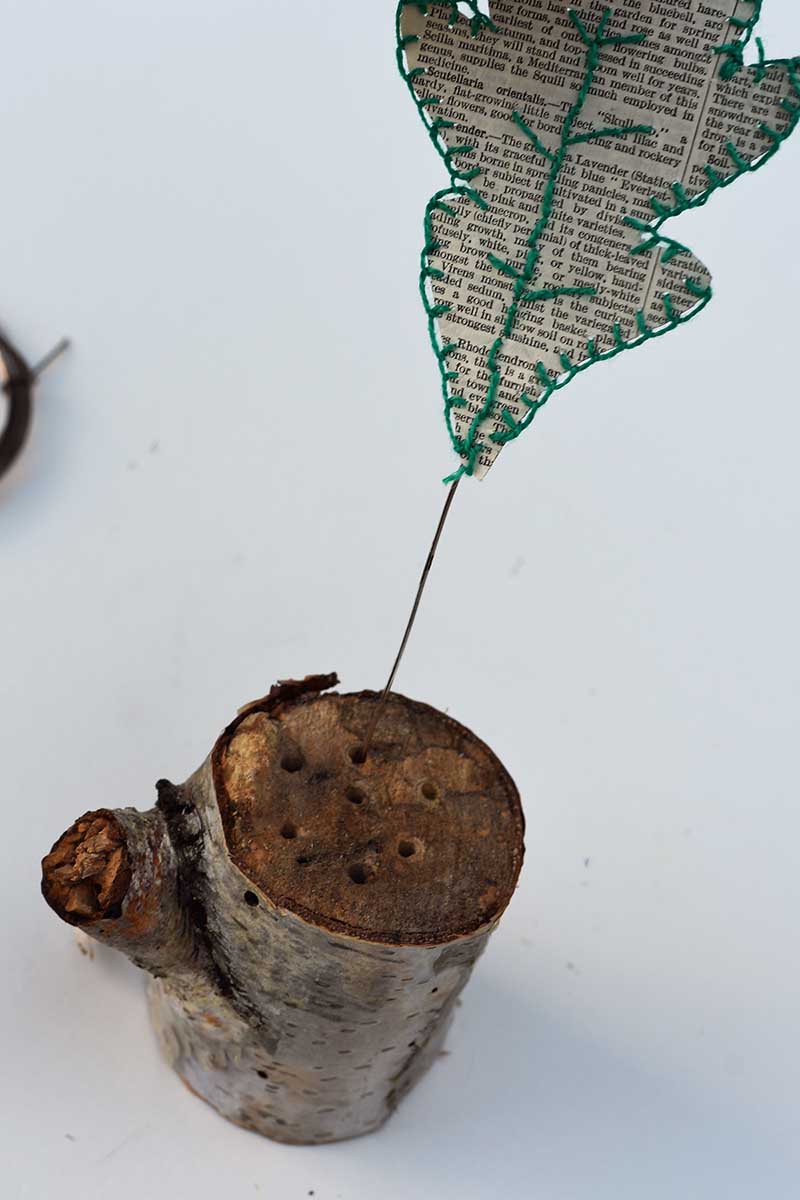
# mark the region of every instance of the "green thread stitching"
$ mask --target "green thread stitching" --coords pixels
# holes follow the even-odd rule
[[[513,335],[521,303],[531,298],[551,299],[558,294],[570,294],[559,289],[545,289],[537,293],[529,289],[538,268],[540,253],[540,240],[550,224],[560,174],[571,147],[593,139],[652,133],[652,126],[635,125],[596,129],[585,134],[573,134],[572,129],[588,98],[603,49],[610,46],[639,44],[646,39],[642,33],[607,38],[605,31],[613,10],[608,7],[601,17],[594,35],[590,35],[575,11],[569,8],[568,15],[586,47],[586,63],[584,77],[576,99],[565,116],[559,146],[555,152],[549,150],[518,113],[512,114],[512,119],[538,152],[551,163],[542,197],[540,215],[528,239],[528,249],[523,269],[519,271],[490,254],[489,261],[504,273],[516,276],[512,300],[507,308],[501,334],[496,338],[488,354],[489,384],[484,402],[474,415],[465,438],[454,440],[455,449],[467,460],[456,474],[472,474],[479,455],[484,447],[478,439],[480,427],[493,413],[502,377],[498,359],[506,340]],[[516,438],[534,417],[536,409],[532,408],[518,423],[506,409],[500,416],[509,427],[507,432],[491,435],[491,440],[501,443]],[[577,368],[564,356],[561,361],[566,373],[573,378]]]
[[[460,15],[456,0],[428,0],[428,4],[421,0],[399,0],[395,16],[396,60],[399,72],[405,82],[413,102],[437,152],[443,161],[453,184],[457,180],[468,181],[480,174],[479,169],[463,172],[453,168],[451,158],[458,154],[474,153],[475,147],[467,145],[449,150],[440,137],[441,129],[453,127],[454,122],[429,117],[426,109],[438,106],[440,102],[435,98],[418,99],[413,84],[413,80],[426,73],[425,68],[419,66],[406,71],[405,56],[407,48],[420,40],[416,34],[404,36],[402,32],[402,17],[406,7],[413,7],[423,14],[427,14],[430,3],[446,3],[451,9],[450,23],[451,27]],[[496,29],[489,17],[480,12],[477,0],[466,0],[473,14],[471,21],[473,36],[477,36],[482,28]]]
[[[783,132],[778,132],[764,122],[757,126],[771,144],[757,159],[747,160],[730,140],[726,144],[726,151],[735,168],[730,175],[725,176],[708,164],[704,170],[710,186],[693,196],[689,195],[681,183],[676,181],[670,186],[675,204],[667,204],[654,195],[648,200],[656,216],[654,221],[648,222],[629,216],[622,217],[624,222],[642,233],[644,239],[630,251],[633,255],[653,249],[657,243],[669,243],[672,248],[662,254],[662,260],[667,261],[677,253],[688,252],[688,248],[660,234],[659,231],[664,222],[689,210],[704,206],[716,191],[729,186],[744,175],[758,170],[770,160],[792,134],[800,121],[800,58],[768,60],[761,56],[755,72],[777,65],[786,70],[793,90],[798,98],[798,104],[785,98],[780,105],[790,117]]]
[[[484,27],[496,32],[496,26],[489,16],[483,13],[480,9],[478,0],[464,0],[472,14],[470,21],[471,32],[474,38]],[[417,8],[423,15],[427,15],[429,3],[444,3],[449,5],[451,11],[449,22],[451,29],[459,19],[460,13],[458,6],[458,0],[426,0],[402,0],[402,6],[405,7],[410,5]]]
[[[760,19],[764,0],[746,0],[754,7],[750,19],[743,19],[732,15],[728,22],[733,28],[741,31],[741,36],[713,48],[713,53],[724,57],[720,70],[720,76],[725,80],[731,80],[744,66],[744,53],[753,35],[755,29]]]
[[[626,350],[634,348],[664,335],[690,320],[701,311],[712,298],[712,287],[704,287],[693,280],[687,279],[684,283],[690,291],[698,297],[699,303],[686,313],[678,315],[673,307],[669,293],[664,293],[661,298],[667,317],[667,323],[655,330],[648,326],[643,312],[639,309],[636,314],[637,327],[641,330],[639,335],[628,339],[624,338],[619,322],[614,324],[613,329],[615,344],[608,351],[598,352],[594,338],[587,340],[587,359],[576,365],[564,353],[560,357],[564,374],[553,378],[539,361],[536,365],[536,373],[544,389],[536,401],[524,394],[520,397],[529,410],[520,421],[515,421],[506,408],[500,415],[509,428],[507,432],[498,431],[490,435],[490,440],[500,445],[515,439],[528,427],[538,412],[548,401],[553,394],[567,386],[576,376],[597,363],[611,360]],[[466,474],[466,468],[463,464],[459,472]]]
[[[402,36],[402,18],[405,8],[411,6],[427,14],[428,4],[410,0],[399,0],[395,15],[396,57],[398,69],[405,82],[421,120],[450,177],[450,186],[435,193],[426,206],[424,221],[424,245],[420,257],[419,290],[426,316],[429,339],[438,365],[446,426],[452,445],[457,448],[459,440],[453,424],[452,413],[467,404],[463,396],[452,396],[450,386],[459,374],[450,370],[447,359],[458,347],[457,342],[443,346],[436,323],[437,318],[450,310],[448,305],[434,305],[428,286],[429,279],[445,279],[445,272],[431,266],[430,258],[440,247],[433,231],[433,213],[441,211],[455,218],[457,212],[445,202],[450,198],[464,198],[485,211],[490,207],[480,193],[469,185],[481,172],[478,166],[467,172],[460,172],[453,166],[452,159],[456,151],[449,149],[440,137],[441,129],[454,127],[455,122],[430,117],[427,110],[439,106],[436,98],[418,99],[412,81],[425,71],[424,67],[406,71],[405,53],[408,46],[419,40],[416,35]],[[478,8],[477,0],[467,0],[473,13],[471,28],[474,37],[484,28],[495,31],[495,26]],[[450,24],[454,24],[460,14],[455,0],[429,0],[430,3],[446,3],[451,7]],[[475,153],[475,147],[462,146],[461,153]]]
[[[630,249],[630,253],[635,255],[662,247],[661,261],[666,263],[680,253],[692,253],[688,247],[659,233],[660,226],[667,220],[693,208],[702,207],[717,190],[728,186],[747,173],[760,169],[792,134],[800,119],[800,105],[784,99],[782,106],[791,118],[781,134],[762,122],[759,127],[772,144],[759,158],[751,161],[743,157],[730,140],[726,144],[726,150],[736,169],[730,176],[722,176],[709,165],[704,170],[711,186],[691,198],[679,180],[673,183],[672,190],[676,203],[671,207],[654,196],[649,201],[657,219],[650,223],[628,216],[622,218],[623,222],[643,233],[642,241]],[[515,438],[528,427],[538,411],[554,392],[564,387],[578,374],[596,361],[607,361],[626,349],[635,348],[678,327],[699,314],[712,298],[713,290],[688,278],[683,281],[688,290],[699,302],[683,315],[676,315],[669,293],[662,293],[661,299],[667,318],[667,323],[655,331],[648,328],[642,311],[638,310],[635,317],[640,336],[625,340],[619,324],[615,323],[613,331],[615,344],[611,350],[597,355],[593,338],[586,345],[591,359],[568,371],[565,377],[558,377],[555,381],[541,368],[547,378],[544,391],[535,405],[516,426],[513,433],[496,432],[490,435],[490,440],[501,445]],[[765,59],[761,39],[756,39],[759,49],[759,61],[755,68],[755,77],[758,82],[772,65],[786,69],[793,89],[800,100],[800,59]],[[537,372],[543,383],[542,372]]]
[[[481,172],[477,168],[469,173],[454,172],[450,160],[453,153],[439,139],[439,130],[456,126],[454,121],[428,119],[426,109],[441,103],[435,98],[418,100],[411,81],[426,69],[405,70],[404,55],[407,45],[418,40],[417,36],[403,37],[401,29],[402,12],[409,3],[425,14],[429,5],[417,0],[399,0],[396,17],[397,64],[422,120],[450,175],[451,187],[435,193],[425,210],[425,244],[421,253],[420,290],[428,320],[429,336],[440,370],[448,433],[456,452],[469,458],[445,483],[473,471],[481,446],[472,446],[467,453],[466,440],[456,436],[452,423],[452,409],[465,406],[464,396],[450,396],[449,384],[459,373],[448,369],[446,360],[458,347],[458,343],[441,344],[435,324],[436,318],[449,310],[449,305],[432,305],[427,292],[427,278],[444,278],[446,273],[430,266],[429,257],[440,248],[433,235],[432,215],[438,208],[455,218],[457,212],[443,202],[448,195],[466,198],[486,211],[491,207],[474,187],[458,186],[458,179],[468,182]],[[544,390],[537,400],[521,394],[528,413],[518,422],[506,408],[500,415],[509,431],[490,434],[490,440],[502,444],[520,435],[553,394],[587,368],[669,332],[696,316],[712,299],[712,288],[687,277],[683,285],[699,302],[689,311],[677,315],[668,292],[660,296],[668,322],[654,331],[648,325],[641,309],[635,315],[640,334],[626,340],[617,321],[612,328],[615,346],[599,353],[594,338],[587,340],[587,359],[575,366],[565,354],[560,355],[564,376],[551,377],[540,361],[533,368]],[[649,201],[657,219],[649,223],[628,216],[621,219],[643,233],[642,241],[629,251],[634,255],[661,247],[661,261],[666,263],[680,253],[692,253],[687,246],[659,232],[665,220],[705,204],[714,192],[764,165],[790,136],[800,120],[800,105],[785,99],[780,103],[791,119],[782,134],[762,122],[759,128],[773,144],[756,161],[747,161],[730,141],[726,147],[736,169],[730,176],[722,176],[709,164],[705,169],[710,187],[691,198],[678,180],[672,186],[675,204],[665,204],[654,195]],[[719,75],[728,80],[744,66],[744,53],[760,17],[764,0],[749,0],[755,6],[750,20],[732,19],[730,23],[745,31],[739,40],[714,48],[714,53],[727,56]],[[796,96],[800,102],[800,57],[767,59],[761,38],[755,37],[759,60],[753,66],[755,82],[761,82],[769,67],[780,66],[786,70]],[[601,35],[612,9],[605,10],[593,39],[576,13],[571,9],[567,12],[587,48],[587,67],[592,47],[627,44],[644,40],[644,35],[605,38]],[[554,165],[557,158],[516,112],[511,117],[543,157]],[[598,137],[653,132],[649,126],[633,126],[594,131],[587,135],[577,135],[572,144]],[[471,31],[476,37],[484,27],[496,32],[494,22],[479,11],[477,0],[466,0],[472,12]],[[528,299],[551,299],[560,294],[593,294],[595,289],[563,289],[544,289],[519,298],[519,304]],[[515,274],[515,268],[490,254],[491,263],[505,274]],[[496,340],[487,357],[490,372],[495,370],[500,339]],[[456,0],[428,0],[451,5],[451,26],[459,18]],[[580,110],[592,83],[590,77],[585,94],[572,120]],[[468,437],[473,437],[479,421],[473,420]],[[475,147],[460,147],[461,153],[475,152]]]

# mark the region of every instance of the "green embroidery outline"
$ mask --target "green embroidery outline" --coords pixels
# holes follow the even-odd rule
[[[450,25],[459,18],[456,0],[399,0],[396,13],[397,64],[422,120],[450,176],[451,186],[434,194],[425,209],[425,242],[421,256],[419,287],[428,322],[429,335],[440,372],[448,433],[455,452],[467,460],[445,482],[473,474],[479,454],[485,448],[477,439],[479,428],[492,414],[500,378],[497,361],[506,333],[495,340],[486,359],[491,378],[486,400],[475,415],[465,439],[455,434],[451,411],[466,404],[464,397],[451,395],[451,386],[459,374],[449,369],[447,359],[458,347],[458,343],[443,344],[436,325],[437,318],[450,310],[449,304],[435,305],[428,294],[428,279],[446,277],[443,271],[431,266],[430,258],[440,247],[433,233],[432,216],[438,209],[456,218],[456,211],[445,203],[448,197],[464,197],[485,211],[491,206],[469,182],[481,174],[479,166],[463,173],[453,166],[452,157],[476,152],[474,146],[461,146],[448,150],[439,132],[457,123],[429,117],[427,110],[441,103],[437,98],[418,99],[412,81],[426,71],[425,67],[405,71],[405,47],[419,40],[415,35],[403,38],[401,22],[404,10],[409,4],[426,14],[430,3],[447,3],[451,9]],[[587,358],[575,365],[566,354],[559,355],[564,374],[552,377],[540,360],[533,369],[544,389],[536,400],[520,396],[529,411],[518,421],[505,407],[499,416],[508,428],[488,435],[499,446],[520,436],[553,394],[591,366],[674,330],[700,313],[713,297],[712,288],[687,277],[683,283],[699,302],[683,314],[676,313],[669,292],[660,297],[668,321],[656,329],[649,327],[642,309],[634,313],[638,334],[625,339],[618,321],[612,327],[614,346],[598,352],[595,337],[587,340]],[[724,177],[708,164],[704,169],[710,186],[691,198],[678,181],[671,185],[675,203],[667,206],[654,195],[649,201],[656,217],[649,223],[625,215],[621,220],[642,232],[642,238],[628,253],[641,254],[661,247],[661,260],[665,263],[680,253],[693,253],[689,248],[659,232],[665,221],[706,203],[714,192],[764,165],[791,135],[800,120],[800,105],[785,99],[780,103],[791,119],[782,134],[761,121],[758,127],[773,144],[758,158],[748,161],[729,140],[725,146],[736,170]],[[541,155],[551,162],[549,207],[543,195],[543,212],[532,233],[533,251],[549,220],[558,173],[570,145],[595,138],[650,132],[650,126],[612,127],[569,139],[570,128],[587,99],[602,46],[644,41],[645,34],[606,38],[603,30],[614,9],[607,8],[592,37],[572,8],[567,12],[587,48],[585,77],[577,98],[565,118],[559,150],[553,154],[515,111],[511,117]],[[507,311],[504,331],[514,321],[520,304],[529,300],[546,300],[562,294],[588,294],[596,289],[529,289],[538,254],[534,256],[530,273],[520,271],[491,254],[488,259],[501,273],[515,276],[515,298]],[[714,47],[714,53],[727,56],[719,72],[727,80],[744,66],[743,56],[762,12],[763,0],[749,0],[755,7],[750,20],[732,19],[730,23],[743,30],[740,61],[736,42]],[[755,38],[759,56],[753,67],[755,82],[760,82],[769,67],[782,66],[788,73],[793,90],[800,101],[800,57],[767,60],[761,38]],[[472,12],[471,30],[475,37],[485,28],[497,31],[493,22],[479,10],[477,0],[466,0]]]
[[[732,27],[740,31],[740,36],[718,46],[713,49],[713,53],[724,57],[720,70],[720,76],[726,80],[730,80],[741,70],[745,67],[744,58],[744,53],[753,35],[755,29],[760,19],[764,0],[745,0],[754,7],[750,18],[745,19],[732,15],[727,22]],[[760,52],[763,58],[763,47],[759,38],[755,40],[760,46]]]
[[[662,235],[659,231],[664,222],[688,210],[704,206],[715,192],[730,185],[745,174],[758,170],[775,155],[800,122],[800,105],[785,98],[779,103],[790,118],[782,133],[763,122],[757,126],[772,144],[757,159],[750,160],[741,155],[732,141],[725,142],[725,148],[735,168],[731,175],[723,176],[709,164],[703,168],[710,187],[691,197],[678,180],[670,186],[675,203],[669,206],[654,195],[649,202],[656,218],[649,223],[625,214],[620,220],[642,233],[642,240],[628,251],[633,255],[649,252],[662,246],[661,261],[667,263],[679,253],[695,253],[674,239]],[[668,321],[655,330],[648,326],[642,309],[634,313],[639,334],[631,339],[623,339],[618,321],[612,328],[615,344],[609,351],[598,353],[593,338],[586,344],[589,358],[576,366],[564,355],[560,356],[565,375],[554,378],[547,373],[540,361],[534,369],[544,389],[535,402],[522,393],[521,399],[529,409],[521,421],[515,421],[506,408],[500,415],[509,427],[508,432],[494,432],[489,440],[501,445],[513,440],[529,426],[538,411],[556,391],[566,386],[578,374],[596,362],[609,360],[624,350],[638,347],[646,341],[670,332],[700,313],[713,296],[711,285],[704,289],[688,276],[684,281],[686,288],[698,298],[699,303],[683,314],[675,314],[669,292],[660,296]],[[761,39],[756,39],[759,46],[759,60],[755,67],[755,78],[758,83],[769,67],[778,66],[785,68],[793,89],[800,102],[800,59],[765,59]]]
[[[467,145],[450,150],[441,138],[441,129],[454,127],[455,123],[429,114],[441,103],[437,98],[419,99],[413,85],[413,79],[426,72],[425,67],[406,70],[405,57],[407,47],[419,41],[417,35],[402,35],[402,18],[406,7],[414,7],[423,14],[427,14],[430,3],[446,3],[450,8],[450,26],[454,25],[460,15],[456,0],[399,0],[395,15],[396,59],[398,68],[425,128],[450,177],[450,186],[435,192],[426,206],[424,220],[424,244],[420,256],[419,291],[426,316],[429,337],[439,370],[446,427],[453,447],[458,454],[460,440],[453,425],[452,411],[466,403],[463,397],[451,396],[451,385],[458,377],[458,372],[449,369],[448,358],[458,347],[457,343],[444,344],[436,324],[437,318],[450,310],[450,305],[435,305],[428,291],[428,279],[443,279],[446,273],[430,265],[430,258],[441,248],[433,233],[433,214],[439,210],[456,218],[457,212],[445,202],[450,198],[464,198],[486,212],[491,206],[470,183],[482,173],[477,165],[464,172],[452,163],[459,150],[465,155],[475,153],[475,147]],[[496,27],[489,17],[481,13],[476,0],[467,0],[472,11],[471,30],[474,38],[484,27],[496,32]]]

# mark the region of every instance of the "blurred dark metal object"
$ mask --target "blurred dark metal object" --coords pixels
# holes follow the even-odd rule
[[[33,404],[32,399],[33,387],[40,374],[70,345],[66,338],[60,340],[47,355],[31,368],[9,340],[0,333],[0,386],[7,397],[8,411],[6,422],[0,437],[0,479],[4,476],[24,449],[31,426]]]

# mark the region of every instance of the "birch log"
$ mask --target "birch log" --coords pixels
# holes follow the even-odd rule
[[[149,998],[152,1020],[165,1056],[188,1087],[234,1123],[284,1142],[323,1143],[364,1134],[379,1127],[440,1051],[457,997],[515,888],[523,853],[523,816],[516,787],[493,753],[462,725],[428,706],[391,694],[366,760],[360,744],[378,696],[371,692],[344,696],[326,691],[338,682],[333,675],[276,685],[264,699],[246,707],[222,734],[204,765],[181,787],[160,781],[156,807],[148,812],[104,809],[84,815],[61,837],[43,861],[43,896],[61,918],[127,955],[150,974]]]

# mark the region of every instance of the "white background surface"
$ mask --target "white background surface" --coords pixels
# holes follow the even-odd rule
[[[137,971],[107,952],[89,962],[38,896],[39,858],[78,813],[104,804],[150,807],[157,777],[185,778],[238,707],[279,677],[336,668],[347,691],[382,684],[441,502],[449,455],[415,282],[423,203],[443,178],[393,70],[392,2],[2,0],[2,190],[0,318],[32,360],[67,332],[75,348],[41,383],[31,448],[0,490],[4,975],[2,988],[3,1195],[11,1198],[307,1197],[328,1200],[524,1197],[536,1200],[772,1200],[798,1196],[798,844],[798,534],[797,251],[800,143],[675,228],[713,269],[717,299],[684,331],[584,375],[501,458],[485,483],[462,485],[398,690],[448,709],[494,746],[520,784],[528,816],[528,857],[519,890],[468,990],[445,1056],[378,1136],[325,1149],[287,1149],[234,1129],[189,1095],[155,1054]],[[771,55],[800,49],[800,16],[788,0],[772,0],[763,27]],[[295,73],[301,45],[309,63],[305,82]]]

